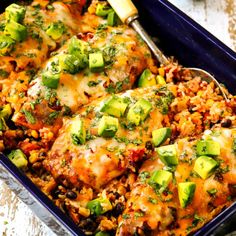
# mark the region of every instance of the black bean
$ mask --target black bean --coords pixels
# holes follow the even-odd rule
[[[113,216],[117,217],[123,212],[124,208],[124,204],[119,202],[119,204],[118,202],[114,208],[113,207],[112,214]]]
[[[223,178],[224,180],[222,173],[218,172],[217,171],[214,177],[215,180],[219,182],[223,182]]]
[[[208,205],[208,209],[210,212],[214,210],[216,208],[212,202],[209,202]]]
[[[167,207],[170,209],[172,217],[173,217],[173,221],[169,224],[168,229],[171,230],[178,228],[179,228],[179,224],[177,222],[178,217],[177,213],[177,209],[173,207]]]
[[[39,157],[46,156],[47,154],[47,153],[43,151],[39,153]]]
[[[89,231],[95,231],[97,229],[97,225],[96,221],[89,218],[86,219],[81,221],[81,224],[80,222],[79,226],[82,230]]]
[[[73,191],[69,190],[68,192],[67,190],[66,196],[67,198],[72,199],[76,199],[77,197],[77,193]]]
[[[146,221],[143,223],[142,230],[145,236],[146,235],[150,235],[152,231],[151,227],[150,227]]]
[[[152,151],[154,151],[154,147],[151,141],[147,141],[145,145],[146,149]]]
[[[223,119],[221,123],[221,127],[227,128],[231,127],[232,123],[233,122],[229,119]]]
[[[60,190],[56,189],[52,191],[51,190],[51,195],[53,198],[54,199],[58,199],[59,198],[58,195],[60,194]]]
[[[228,186],[230,193],[230,194],[232,197],[236,197],[236,185],[234,184],[229,184]]]

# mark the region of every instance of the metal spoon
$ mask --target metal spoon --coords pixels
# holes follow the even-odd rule
[[[167,58],[151,39],[150,37],[139,22],[138,19],[139,17],[137,8],[134,5],[131,1],[132,0],[108,0],[108,1],[119,17],[123,23],[130,25],[134,28],[134,29],[146,43],[153,53],[157,59],[161,64],[165,65],[169,64],[169,60]],[[228,101],[228,98],[221,85],[220,84],[211,74],[204,70],[199,68],[183,68],[183,70],[188,70],[193,77],[195,76],[199,76],[204,80],[208,82],[208,83],[213,81],[215,84],[220,90],[225,100]]]

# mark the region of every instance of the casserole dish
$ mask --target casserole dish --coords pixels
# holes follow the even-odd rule
[[[142,12],[142,16],[145,20],[146,28],[150,25],[150,20],[155,23],[155,28],[153,24],[149,32],[156,37],[155,32],[158,32],[158,36],[160,42],[164,42],[161,46],[166,53],[174,56],[179,59],[181,63],[187,66],[192,66],[201,67],[214,74],[216,78],[225,84],[229,88],[231,88],[231,92],[234,93],[235,81],[235,53],[229,49],[200,27],[171,5],[164,1],[147,1],[139,2],[138,4]],[[22,176],[20,172],[5,158],[2,156],[1,161],[2,165],[22,183],[41,203],[43,202],[47,204],[47,209],[58,219],[56,220],[62,219],[61,223],[68,229],[70,233],[76,235],[80,234],[73,223],[64,218],[59,211],[49,203],[44,196],[39,194],[39,193],[26,178]],[[234,213],[236,207],[232,206],[199,231],[197,234],[202,234],[206,235],[221,223],[221,221],[227,214],[227,217]],[[6,180],[6,176],[3,175],[7,173],[2,170],[2,177]],[[59,235],[58,229],[54,230]],[[176,45],[172,49],[170,45]],[[187,55],[182,53],[188,51]],[[230,80],[226,80],[223,78],[230,78]],[[173,37],[175,41],[175,44],[173,44]],[[201,58],[203,54],[205,58]],[[153,33],[153,28],[155,29]]]

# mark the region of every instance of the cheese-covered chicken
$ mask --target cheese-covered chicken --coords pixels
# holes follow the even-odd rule
[[[134,31],[126,26],[122,26],[112,27],[106,26],[96,30],[96,34],[85,40],[79,39],[75,36],[70,39],[65,46],[60,49],[45,65],[41,72],[38,74],[37,78],[33,80],[27,93],[27,100],[21,110],[15,115],[14,120],[17,124],[36,129],[51,125],[52,123],[56,122],[56,118],[60,118],[67,112],[73,113],[77,111],[80,106],[88,103],[107,94],[120,92],[131,88],[138,77],[146,67],[150,65],[150,51],[139,39]],[[34,117],[33,121],[26,118],[29,113]]]
[[[66,119],[63,126],[60,130],[58,138],[55,141],[50,151],[49,156],[45,163],[46,168],[51,172],[54,177],[60,181],[65,180],[75,186],[80,186],[82,182],[96,189],[98,189],[114,178],[122,174],[129,167],[132,169],[137,167],[138,162],[149,157],[152,152],[152,147],[150,151],[151,137],[151,133],[153,129],[161,128],[164,116],[157,105],[164,93],[167,100],[167,108],[171,101],[174,95],[165,87],[152,87],[144,89],[137,89],[123,93],[125,94],[109,96],[102,100],[94,102],[78,111],[79,115],[71,119]]]
[[[158,147],[155,151],[154,158],[145,161],[139,171],[139,177],[132,190],[124,211],[122,215],[119,219],[119,225],[117,235],[133,235],[137,233],[139,235],[170,235],[173,233],[177,235],[185,235],[197,229],[209,220],[225,206],[230,204],[230,198],[235,195],[235,185],[236,181],[235,164],[235,141],[236,129],[227,129],[217,128],[212,131],[206,130],[202,139],[191,141],[187,138],[178,140],[175,144]]]

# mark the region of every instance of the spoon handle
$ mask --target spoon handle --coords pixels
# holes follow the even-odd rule
[[[159,62],[164,65],[168,64],[168,60],[158,47],[157,47],[153,41],[141,25],[137,19],[138,17],[138,11],[136,7],[134,5],[131,0],[108,0],[109,3],[122,21],[122,22],[132,26],[134,29],[146,43],[149,47]]]
[[[108,0],[109,3],[115,11],[123,23],[127,23],[127,19],[130,17],[137,15],[138,15],[138,11],[134,4],[133,4],[131,0]]]

